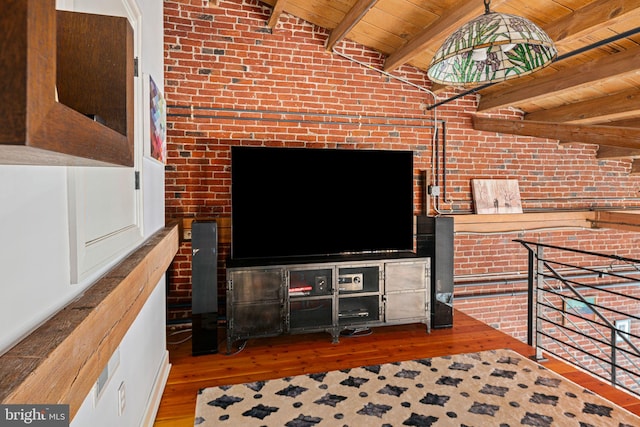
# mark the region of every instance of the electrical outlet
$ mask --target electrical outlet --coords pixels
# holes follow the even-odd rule
[[[192,238],[192,230],[190,229],[184,229],[183,232],[183,239],[186,240],[191,240]]]
[[[125,384],[123,380],[120,385],[118,389],[118,414],[119,416],[123,415],[126,406],[125,391]]]
[[[94,387],[95,391],[94,396],[94,407],[96,407],[111,378],[112,378],[120,363],[120,350],[121,349],[117,348],[114,353],[109,360],[107,364],[101,373]]]

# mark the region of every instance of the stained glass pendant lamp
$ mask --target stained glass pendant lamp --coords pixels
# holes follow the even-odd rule
[[[522,17],[490,11],[490,0],[484,0],[485,10],[484,14],[468,22],[448,37],[435,54],[428,69],[428,76],[433,82],[457,86],[471,86],[502,81],[529,74],[550,64],[555,59],[557,52],[553,42],[545,32],[532,22]]]

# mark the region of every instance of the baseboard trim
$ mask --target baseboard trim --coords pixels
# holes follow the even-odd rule
[[[163,393],[168,379],[171,368],[171,364],[169,362],[169,352],[165,351],[164,356],[159,368],[158,373],[155,379],[153,388],[146,406],[145,413],[141,426],[150,427],[154,425],[155,420]]]

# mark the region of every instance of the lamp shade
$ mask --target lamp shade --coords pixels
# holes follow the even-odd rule
[[[557,51],[550,37],[536,25],[525,18],[507,14],[490,12],[487,5],[486,13],[470,21],[449,36],[435,54],[428,69],[428,77],[434,82],[450,85],[467,86],[502,81],[531,73],[548,65],[556,58]]]

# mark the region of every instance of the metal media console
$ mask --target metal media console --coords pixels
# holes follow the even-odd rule
[[[332,261],[266,265],[227,265],[227,345],[229,353],[235,341],[252,338],[319,331],[329,332],[337,344],[341,331],[393,324],[424,323],[428,333],[431,327],[431,258],[407,254],[384,259],[342,258]]]

